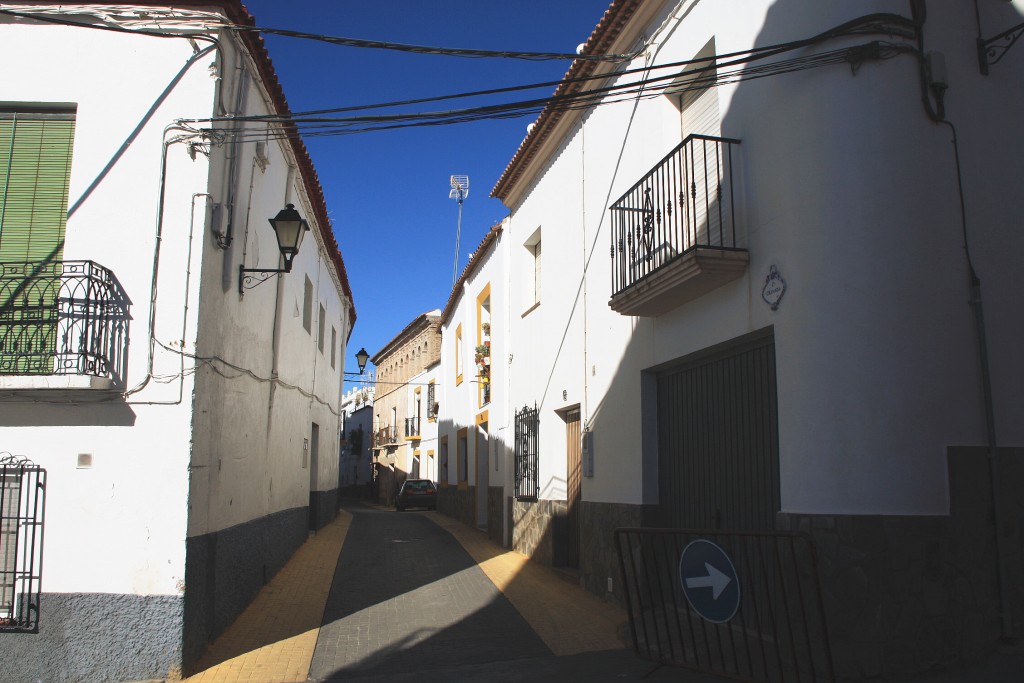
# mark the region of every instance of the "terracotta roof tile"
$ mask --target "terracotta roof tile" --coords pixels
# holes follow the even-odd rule
[[[506,199],[513,188],[553,131],[558,122],[570,112],[554,109],[548,106],[540,114],[492,190],[490,196],[502,200]],[[581,55],[601,54],[608,51],[625,26],[641,5],[644,0],[614,0],[584,45]],[[574,60],[553,95],[558,96],[572,94],[583,90],[588,84],[584,82],[567,82],[571,79],[579,79],[594,75],[602,63],[588,60]]]
[[[350,300],[350,320],[354,325],[356,312],[351,288],[342,256],[332,229],[325,202],[323,190],[309,153],[294,124],[283,124],[288,133],[287,140],[299,165],[300,175],[309,198],[324,242],[345,294]],[[241,31],[238,35],[248,49],[256,64],[259,75],[273,102],[275,113],[282,115],[291,114],[282,88],[261,35],[250,31]],[[111,2],[106,5],[143,6],[178,8],[221,8],[232,23],[245,26],[256,26],[255,19],[240,0],[135,0],[122,3]],[[37,4],[51,4],[67,6],[97,4],[84,2],[51,2],[43,0]]]

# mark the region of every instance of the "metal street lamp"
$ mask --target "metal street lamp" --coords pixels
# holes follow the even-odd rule
[[[298,252],[305,233],[309,231],[308,224],[295,209],[293,204],[289,204],[269,221],[274,230],[278,243],[279,250],[284,260],[284,267],[280,269],[246,269],[242,263],[239,267],[239,293],[243,294],[245,289],[250,289],[262,283],[274,274],[290,272],[293,260]]]
[[[369,358],[369,355],[363,346],[356,354],[356,358],[359,370],[359,374],[362,375],[364,371],[366,365]]]

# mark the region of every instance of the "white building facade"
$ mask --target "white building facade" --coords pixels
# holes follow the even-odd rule
[[[361,497],[370,494],[369,486],[372,482],[372,451],[371,447],[373,423],[373,397],[375,389],[373,373],[366,373],[358,378],[357,382],[365,382],[345,392],[342,398],[343,430],[339,459],[339,488],[343,493]]]
[[[509,447],[509,417],[506,386],[507,372],[506,307],[508,274],[504,243],[504,222],[491,228],[476,249],[454,287],[441,316],[441,376],[439,382],[444,389],[438,428],[439,480],[439,511],[486,531],[492,539],[507,545],[509,483],[511,462],[507,455]]]
[[[1018,86],[1024,55],[1019,48],[981,73],[976,40],[1022,22],[1019,3],[948,4],[889,2],[614,2],[583,50],[584,54],[634,55],[619,65],[577,60],[557,93],[567,96],[597,85],[610,88],[599,104],[578,112],[551,107],[541,115],[492,192],[512,210],[500,240],[507,245],[507,406],[537,406],[535,491],[512,502],[512,547],[579,572],[583,585],[621,601],[613,528],[649,525],[712,529],[811,530],[819,546],[837,665],[843,676],[875,676],[970,660],[1023,623],[1024,587],[1019,571],[998,573],[998,558],[1020,557],[1022,539],[1010,521],[998,541],[990,526],[970,527],[967,520],[1019,518],[1006,491],[992,504],[990,460],[1017,477],[1024,442],[1022,360],[1013,347],[1024,331],[1017,304],[1023,236],[1010,217],[1020,214],[1019,118],[1024,98]],[[471,303],[445,321],[445,359],[454,358],[451,339],[458,323],[472,328]],[[452,414],[457,426],[474,426],[472,413]],[[966,596],[958,577],[969,573],[976,591]],[[979,335],[980,291],[983,295],[985,336]],[[956,647],[935,633],[956,633]]]
[[[0,650],[5,680],[135,680],[187,673],[211,641],[226,628],[308,535],[331,519],[336,510],[342,377],[356,309],[316,176],[303,144],[286,129],[210,119],[288,112],[263,44],[252,34],[219,30],[226,24],[254,24],[241,2],[223,1],[92,6],[75,3],[6,4],[0,18],[0,56],[24,67],[7,75],[0,89],[0,129],[14,144],[1,148],[9,208],[18,197],[36,206],[17,215],[7,212],[0,227],[3,311],[0,317],[0,449],[46,472],[41,598],[11,583],[0,602]],[[246,272],[282,270],[285,266],[270,222],[288,204],[309,225],[288,273]],[[36,163],[47,179],[26,183],[16,169]],[[4,527],[4,550],[25,540],[24,532]],[[5,492],[12,489],[21,469],[4,469]],[[36,319],[21,292],[35,292]],[[4,575],[10,578],[11,556],[0,553]]]

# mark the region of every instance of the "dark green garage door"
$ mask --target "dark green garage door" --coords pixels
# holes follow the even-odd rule
[[[658,402],[660,523],[667,527],[761,530],[773,529],[775,513],[780,509],[774,336],[771,327],[690,356],[658,375]]]

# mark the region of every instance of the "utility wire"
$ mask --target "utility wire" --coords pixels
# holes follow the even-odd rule
[[[576,60],[607,62],[621,62],[631,60],[636,55],[618,54],[595,55],[571,53],[491,50],[415,45],[372,40],[349,38],[282,29],[236,25],[229,25],[223,27],[238,32],[256,32],[264,34],[306,39],[348,47],[391,50],[410,53],[479,58],[496,58],[517,59],[531,61]]]
[[[297,392],[310,400],[314,400],[324,406],[336,416],[342,415],[332,405],[315,394],[279,378],[272,378],[260,376],[250,369],[237,365],[218,356],[200,356],[188,353],[180,349],[169,346],[157,340],[159,346],[169,352],[191,359],[197,363],[195,367],[187,369],[182,373],[163,376],[158,381],[172,381],[178,377],[187,376],[196,372],[199,366],[205,366],[215,373],[227,379],[236,379],[246,376],[258,382],[274,384]],[[222,370],[217,364],[222,365],[238,373],[233,375]]]
[[[288,120],[334,113],[344,113],[369,109],[388,108],[465,98],[494,95],[564,85],[573,85],[636,74],[667,69],[683,69],[700,65],[721,67],[740,64],[816,44],[832,38],[848,35],[878,34],[908,38],[912,37],[910,20],[897,15],[883,14],[872,14],[846,23],[810,38],[696,59],[684,60],[593,75],[437,96],[431,97],[290,113],[285,116],[272,114],[230,118],[234,121]],[[195,122],[214,122],[228,119],[218,118],[194,119]],[[600,92],[599,88],[588,92]]]
[[[0,13],[17,18],[27,19],[68,26],[112,31],[157,37],[174,37],[209,38],[201,32],[213,30],[228,30],[238,33],[256,33],[311,40],[346,47],[387,50],[411,53],[474,58],[499,58],[531,61],[576,60],[616,63],[631,60],[636,55],[620,54],[587,54],[548,52],[493,50],[416,45],[336,36],[268,27],[259,27],[214,21],[203,21],[202,26],[192,30],[165,31],[76,21],[46,14],[0,9]],[[159,16],[153,22],[159,22]]]
[[[451,110],[340,117],[301,116],[252,119],[257,123],[262,121],[271,124],[270,128],[247,128],[233,132],[215,129],[218,134],[234,135],[241,139],[294,136],[299,133],[308,137],[333,136],[414,127],[449,125],[474,121],[515,118],[538,114],[546,109],[554,111],[573,111],[640,98],[654,98],[663,94],[664,89],[651,90],[651,86],[664,84],[676,90],[699,89],[840,64],[849,64],[854,70],[866,61],[889,59],[915,50],[911,45],[875,42],[804,56],[761,64],[750,64],[751,59],[741,59],[720,64],[712,76],[697,70],[691,78],[681,78],[675,73],[542,98]],[[295,132],[273,128],[276,123],[296,127]]]

